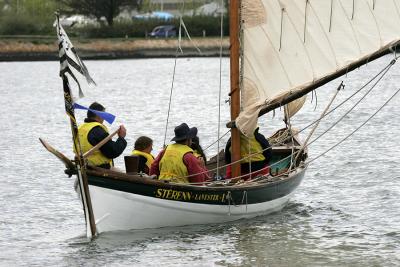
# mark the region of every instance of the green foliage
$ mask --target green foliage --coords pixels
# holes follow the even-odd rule
[[[137,10],[140,12],[145,13],[152,11],[151,6],[151,1],[149,0],[141,0],[141,2],[138,6]]]
[[[97,26],[87,26],[76,28],[73,27],[68,29],[68,33],[73,36],[78,36],[86,38],[123,38],[127,36],[130,37],[146,37],[148,33],[150,33],[154,27],[161,25],[175,25],[178,30],[179,26],[179,19],[175,19],[167,21],[156,19],[135,19],[131,21],[115,21],[112,26],[105,25]],[[203,36],[203,29],[205,32],[206,36],[220,36],[220,18],[205,16],[195,16],[193,17],[184,17],[183,20],[188,30],[191,37],[199,37]],[[224,36],[227,36],[229,31],[228,19],[224,18]],[[181,33],[185,35],[183,28]]]
[[[38,34],[39,30],[33,18],[27,16],[15,17],[17,16],[7,15],[6,16],[2,16],[0,20],[0,34],[3,35],[23,35]]]
[[[90,2],[102,3],[104,8],[106,2],[111,1],[116,5],[111,17],[118,13],[117,10],[128,2],[132,5],[141,4],[144,8],[150,4],[149,0],[134,0],[130,1],[122,0],[41,0],[0,0],[0,35],[54,35],[53,23],[55,20],[54,11],[59,10],[68,10],[73,13],[86,14],[98,12],[96,16],[98,18],[102,16],[100,11],[95,11],[95,7],[87,4]],[[77,36],[91,38],[106,38],[110,37],[114,38],[135,37],[144,38],[155,26],[171,24],[179,28],[179,18],[168,21],[157,19],[140,19],[116,21],[113,20],[112,24],[105,25],[101,22],[98,26],[94,25],[80,26],[76,25],[66,29],[71,36]],[[186,26],[189,32],[190,36],[195,37],[203,36],[203,30],[207,36],[220,36],[220,18],[209,16],[188,16],[183,18]],[[88,10],[79,12],[71,7],[65,6],[64,3],[75,3],[78,9],[78,1],[82,6],[85,2],[88,6]],[[224,25],[224,36],[228,35],[228,20],[225,16]],[[185,35],[184,31],[181,32]]]
[[[73,27],[68,30],[69,34],[73,36],[78,36],[86,38],[125,38],[126,36],[131,37],[145,37],[147,33],[151,31],[155,26],[165,23],[166,22],[156,19],[151,20],[115,21],[112,26],[101,24],[100,26],[90,25],[82,27]]]
[[[194,16],[192,17],[184,17],[183,20],[189,32],[190,36],[203,36],[203,29],[205,32],[206,36],[220,36],[220,23],[221,17],[203,16]],[[224,36],[229,35],[229,30],[228,17],[224,17],[223,25],[224,31]]]
[[[55,33],[52,25],[55,19],[54,12],[61,6],[57,1],[49,0],[9,0],[6,9],[4,3],[1,11],[0,22],[0,34],[9,35],[38,34],[43,35]]]
[[[69,12],[72,13],[90,16],[92,16],[100,20],[101,17],[105,17],[107,22],[109,26],[112,26],[114,22],[114,18],[119,14],[121,7],[133,6],[137,6],[139,0],[60,0],[64,5],[69,8]]]

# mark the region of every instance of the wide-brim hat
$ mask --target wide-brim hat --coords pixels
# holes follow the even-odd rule
[[[189,127],[185,122],[174,128],[175,136],[175,137],[170,140],[173,141],[181,141],[194,138],[197,134],[197,128],[195,127],[189,128]]]

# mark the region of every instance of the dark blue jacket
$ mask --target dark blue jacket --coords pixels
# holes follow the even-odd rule
[[[125,139],[121,137],[117,137],[119,138],[115,141],[110,140],[103,145],[99,150],[107,157],[111,159],[112,159],[116,158],[122,154],[125,149],[127,145],[127,143]],[[99,126],[95,126],[89,133],[88,136],[88,140],[90,144],[94,146],[104,139],[109,135],[104,129]],[[94,122],[95,120],[87,118],[86,117],[85,122]],[[103,166],[107,168],[109,166]]]

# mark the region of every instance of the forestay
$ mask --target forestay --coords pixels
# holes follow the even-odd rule
[[[237,127],[246,135],[251,134],[257,123],[257,119],[260,111],[273,104],[280,103],[290,95],[297,93],[300,97],[307,89],[316,84],[320,85],[329,81],[328,76],[348,69],[355,62],[368,59],[373,54],[381,50],[386,50],[400,40],[400,0],[295,0],[242,0],[241,16],[242,20],[242,91],[242,110],[236,121]]]

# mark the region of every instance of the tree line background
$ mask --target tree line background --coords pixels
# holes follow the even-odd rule
[[[155,26],[159,25],[172,24],[179,27],[179,18],[175,18],[168,21],[157,19],[114,19],[124,10],[135,10],[143,12],[152,11],[148,0],[0,0],[0,35],[53,35],[55,30],[53,25],[55,20],[54,12],[57,11],[66,16],[75,14],[84,15],[94,19],[99,23],[77,27],[73,26],[67,29],[69,35],[89,38],[130,37],[145,37]],[[203,36],[204,31],[208,36],[220,36],[220,17],[196,15],[182,17],[189,31],[191,36]],[[225,15],[224,28],[224,35],[228,35],[228,19]],[[196,2],[193,1],[192,6],[186,4],[186,8],[196,8]],[[227,7],[228,0],[224,0]]]

